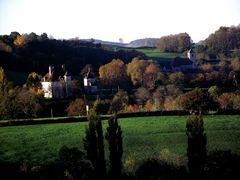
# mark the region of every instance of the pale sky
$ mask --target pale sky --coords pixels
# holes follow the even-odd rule
[[[132,40],[151,37],[154,38],[159,38],[164,35],[177,34],[177,33],[186,32],[190,35],[194,42],[207,38],[209,34],[214,32],[221,26],[229,26],[234,25],[236,26],[240,24],[240,0],[0,0],[0,35],[9,34],[13,31],[17,31],[21,34],[34,32],[39,35],[44,32],[58,39],[65,39],[78,37],[81,39],[91,38],[117,42],[121,37],[126,44]]]

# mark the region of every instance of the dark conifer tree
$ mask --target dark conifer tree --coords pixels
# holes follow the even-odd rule
[[[122,156],[123,152],[122,141],[122,134],[121,127],[118,125],[117,116],[116,114],[108,120],[108,125],[109,125],[107,129],[106,138],[109,144],[109,148],[110,154],[109,158],[110,164],[110,176],[114,178],[118,178],[121,177],[122,165]]]
[[[188,139],[188,146],[187,151],[188,161],[188,165],[189,171],[191,176],[195,179],[201,178],[201,177],[204,167],[207,151],[206,147],[207,139],[205,132],[204,134],[204,129],[203,120],[201,115],[197,115],[193,112],[192,114],[188,116],[186,126],[187,130],[186,132]]]
[[[90,160],[95,171],[97,177],[102,178],[106,176],[106,165],[104,149],[103,134],[102,127],[102,123],[100,119],[93,110],[90,110],[88,116],[88,126],[86,129],[86,137],[84,140],[84,147],[87,153],[87,156],[89,160]]]

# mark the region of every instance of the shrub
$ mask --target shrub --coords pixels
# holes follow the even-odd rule
[[[77,147],[70,148],[63,146],[59,151],[59,159],[60,163],[63,167],[64,171],[64,174],[65,178],[70,179],[90,179],[92,173],[92,169],[91,164],[87,161],[84,153],[76,148]]]
[[[111,105],[110,110],[110,112],[114,113],[117,112],[121,112],[125,111],[125,110],[127,107],[129,99],[127,92],[123,91],[120,90],[119,92],[114,95]]]
[[[110,101],[106,100],[101,100],[97,99],[94,103],[93,107],[96,113],[99,114],[108,114],[108,113],[110,106]]]
[[[69,116],[81,116],[86,115],[86,105],[83,99],[77,99],[73,101],[72,101],[69,105],[66,110],[68,115]]]

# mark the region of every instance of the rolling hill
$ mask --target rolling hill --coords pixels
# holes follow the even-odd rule
[[[134,48],[145,47],[157,47],[157,44],[159,40],[159,38],[146,38],[144,39],[140,39],[132,41],[126,46],[129,47]]]

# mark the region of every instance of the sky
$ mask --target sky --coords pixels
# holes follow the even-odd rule
[[[215,32],[221,26],[236,26],[240,24],[240,0],[0,0],[0,35],[9,34],[13,31],[17,31],[21,34],[34,32],[39,35],[45,32],[57,39],[64,39],[75,38],[86,39],[91,38],[117,42],[122,38],[125,43],[138,39],[147,38],[158,38],[167,35],[187,32],[194,42],[206,39],[210,34]]]

